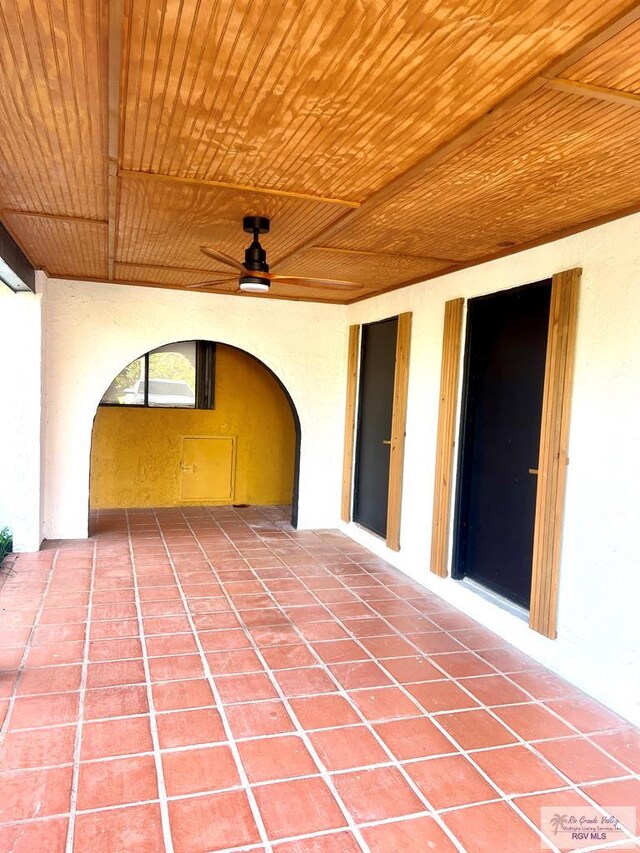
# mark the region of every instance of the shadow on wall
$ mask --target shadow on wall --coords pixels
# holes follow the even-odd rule
[[[216,347],[215,370],[215,403],[213,409],[161,408],[130,406],[99,406],[93,424],[91,452],[90,509],[205,504],[292,504],[294,526],[296,522],[300,439],[299,419],[291,397],[278,378],[257,358],[237,348],[220,344]],[[228,494],[206,486],[221,477],[228,480],[232,481]]]

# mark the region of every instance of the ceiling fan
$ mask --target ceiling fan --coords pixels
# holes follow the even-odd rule
[[[286,275],[278,275],[270,272],[265,249],[260,245],[259,236],[270,231],[270,221],[268,217],[252,216],[244,216],[243,221],[243,231],[253,235],[253,240],[246,250],[243,263],[209,246],[200,247],[204,254],[240,272],[239,281],[239,289],[244,292],[264,293],[269,291],[271,282],[296,286],[343,290],[359,290],[363,286],[355,282],[321,278],[302,277]],[[236,280],[235,277],[230,279],[205,281],[189,286],[190,290],[219,285],[224,285]]]

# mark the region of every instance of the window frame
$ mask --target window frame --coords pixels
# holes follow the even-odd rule
[[[98,406],[131,409],[136,408],[143,409],[180,410],[199,411],[215,410],[215,398],[216,342],[197,340],[190,341],[176,341],[172,343],[195,343],[195,406],[172,405],[168,406],[149,406],[150,356],[168,345],[163,345],[147,352],[132,361],[144,360],[144,403],[124,403],[104,401],[104,393]],[[205,384],[202,371],[207,369],[207,365],[210,365],[210,382]],[[202,405],[203,401],[207,403],[207,397],[210,398],[210,405]],[[119,371],[117,376],[123,371]]]

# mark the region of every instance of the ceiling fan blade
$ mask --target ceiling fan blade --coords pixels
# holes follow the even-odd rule
[[[201,246],[200,249],[205,255],[226,265],[234,268],[244,273],[246,270],[243,264],[235,259],[209,246]]]
[[[201,282],[191,285],[186,285],[186,289],[196,289],[220,285],[225,285],[233,282],[237,283],[238,279],[235,277],[221,280],[220,279],[212,280]]]
[[[312,287],[325,289],[348,290],[358,290],[362,289],[363,285],[352,281],[348,281],[329,279],[271,274],[268,277],[273,281],[278,283],[306,287]]]

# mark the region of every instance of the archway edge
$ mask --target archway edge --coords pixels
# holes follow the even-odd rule
[[[292,510],[291,521],[293,528],[297,527],[298,517],[301,441],[301,424],[299,414],[294,400],[289,390],[279,375],[258,356],[242,347],[224,341],[205,338],[198,338],[198,340],[229,347],[248,356],[267,371],[276,382],[288,403],[294,424],[295,434],[295,450],[294,473],[292,492]],[[91,429],[93,433],[93,427],[102,396],[118,374],[134,361],[158,348],[184,342],[184,337],[164,342],[138,353],[119,367],[104,386],[96,403]],[[89,456],[91,452],[91,440],[89,446]]]

